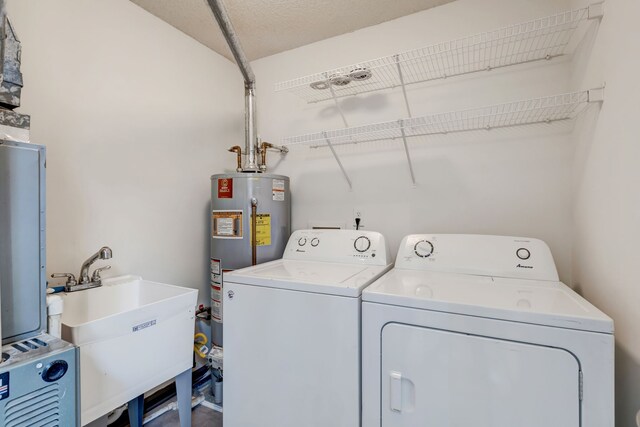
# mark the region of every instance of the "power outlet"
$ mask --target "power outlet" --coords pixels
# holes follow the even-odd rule
[[[353,229],[356,229],[357,225],[355,221],[356,218],[359,218],[360,220],[358,227],[359,229],[363,229],[364,227],[363,219],[364,215],[363,209],[360,207],[355,207],[353,210],[353,221],[352,219],[353,224],[352,225]]]

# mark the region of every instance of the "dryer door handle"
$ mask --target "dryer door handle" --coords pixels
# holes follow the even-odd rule
[[[390,373],[390,407],[392,411],[397,412],[402,412],[402,375],[400,372],[392,371]]]

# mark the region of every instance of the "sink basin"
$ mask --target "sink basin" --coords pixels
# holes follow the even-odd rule
[[[64,310],[62,316],[62,338],[80,347],[81,409],[81,424],[85,425],[149,390],[171,379],[192,367],[193,339],[197,290],[143,280],[140,276],[123,276],[114,278],[104,279],[101,287],[64,294]]]

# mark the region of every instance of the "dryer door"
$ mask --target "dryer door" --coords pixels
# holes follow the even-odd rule
[[[413,326],[391,323],[382,330],[382,369],[381,376],[382,398],[382,427],[456,427],[463,426],[486,427],[578,427],[580,423],[580,367],[575,357],[566,350]]]

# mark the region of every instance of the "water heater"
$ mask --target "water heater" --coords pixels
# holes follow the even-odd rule
[[[222,293],[224,286],[224,273],[233,270],[281,258],[287,243],[291,230],[291,200],[288,177],[263,173],[214,174],[211,178],[212,189],[211,198],[211,271],[210,277],[212,318],[212,340],[215,345],[222,346],[223,342],[222,335]]]

